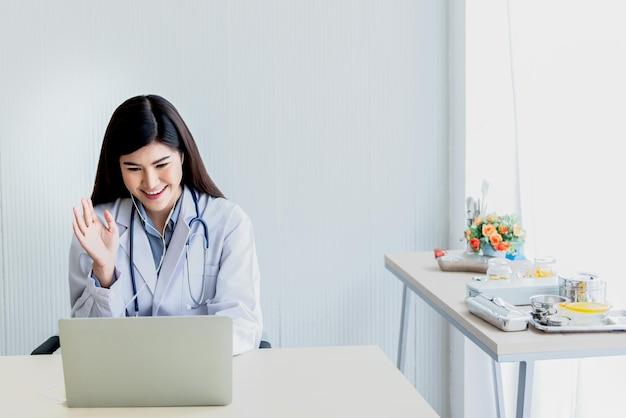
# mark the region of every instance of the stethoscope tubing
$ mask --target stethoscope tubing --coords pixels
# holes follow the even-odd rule
[[[134,204],[131,210],[130,229],[130,235],[129,242],[130,246],[129,251],[129,264],[130,272],[134,303],[135,312],[135,316],[138,316],[139,309],[138,302],[138,297],[137,293],[135,275],[133,265],[134,232],[133,234],[134,220],[135,208]]]
[[[139,316],[139,308],[135,274],[133,263],[134,234],[133,232],[135,213],[136,210],[134,204],[131,210],[130,225],[130,233],[129,242],[130,246],[129,253],[129,265],[135,312],[135,316]],[[195,222],[199,222],[202,227],[204,235],[204,251],[205,259],[209,246],[209,240],[208,227],[203,219],[199,217],[199,211],[198,198],[194,189],[190,189],[193,198],[196,216],[190,220],[188,225],[191,230]],[[188,282],[190,295],[195,305],[191,306],[194,308],[201,306],[204,298],[204,269],[203,267],[202,292],[200,296],[200,301],[196,300],[191,293],[190,283],[188,278]],[[202,260],[205,265],[207,260]],[[187,271],[187,275],[189,276],[189,271]],[[166,249],[164,248],[164,254]]]

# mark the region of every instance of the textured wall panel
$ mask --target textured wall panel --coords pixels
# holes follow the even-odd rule
[[[25,353],[56,330],[57,319],[68,315],[67,255],[71,234],[71,207],[91,191],[103,131],[114,108],[129,96],[146,93],[162,94],[177,106],[197,140],[208,170],[225,194],[246,209],[254,222],[262,274],[262,295],[267,335],[276,346],[378,344],[395,359],[401,294],[400,284],[383,268],[383,253],[446,246],[448,202],[446,119],[445,3],[437,0],[293,1],[73,1],[47,2],[43,1],[4,2],[0,14],[0,193],[2,354]],[[425,305],[416,302],[407,374],[440,414],[447,415],[447,333],[441,319]]]

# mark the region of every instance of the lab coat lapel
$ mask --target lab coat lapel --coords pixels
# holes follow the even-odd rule
[[[180,211],[172,237],[166,251],[161,270],[159,274],[154,297],[155,302],[153,305],[153,316],[162,302],[172,281],[176,270],[184,254],[186,245],[190,231],[189,222],[195,216],[195,207],[190,190],[186,187],[184,187]]]
[[[135,270],[136,285],[138,293],[141,289],[141,284],[137,279],[142,278],[154,295],[157,282],[157,276],[154,261],[148,239],[141,220],[136,210],[133,228],[133,263]],[[132,203],[130,199],[121,204],[117,221],[122,226],[127,227],[120,237],[120,245],[130,258],[130,219],[132,208]]]

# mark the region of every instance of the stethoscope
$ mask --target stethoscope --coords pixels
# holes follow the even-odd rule
[[[197,299],[193,296],[189,274],[189,267],[188,252],[189,242],[187,239],[186,248],[186,255],[187,279],[189,294],[194,304],[187,305],[187,309],[196,309],[204,304],[205,286],[205,273],[206,259],[209,246],[209,240],[208,227],[203,219],[199,217],[198,198],[195,191],[190,189],[193,198],[196,214],[196,216],[190,220],[188,225],[191,230],[197,221],[203,227],[204,235],[203,269],[201,291],[200,297]],[[130,235],[129,240],[130,244],[129,255],[129,266],[134,302],[135,316],[139,315],[138,297],[136,284],[135,273],[133,266],[134,219],[136,210],[136,206],[131,194],[133,205],[131,210],[130,225]],[[161,263],[165,254],[165,247],[164,245]],[[160,262],[156,272],[160,271],[161,264]]]

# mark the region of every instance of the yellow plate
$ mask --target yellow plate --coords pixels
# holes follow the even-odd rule
[[[604,313],[608,311],[610,307],[608,305],[599,303],[591,302],[577,302],[569,303],[565,302],[560,304],[560,308],[574,312],[584,314],[600,314]]]

